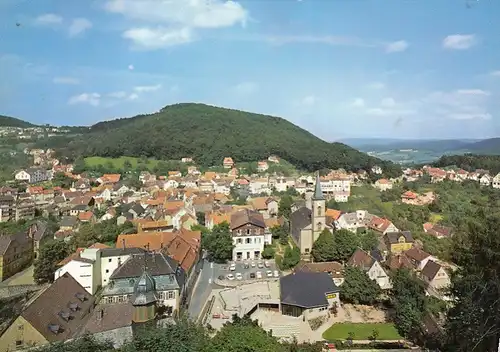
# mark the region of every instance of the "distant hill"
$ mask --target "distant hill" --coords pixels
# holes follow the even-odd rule
[[[489,139],[482,140],[471,144],[469,144],[466,149],[472,153],[487,154],[493,154],[500,155],[500,138],[491,138]]]
[[[342,142],[353,147],[366,152],[370,151],[377,152],[396,150],[405,150],[409,149],[425,151],[430,151],[440,153],[446,153],[452,151],[467,150],[472,145],[481,140],[467,140],[455,139],[433,140],[420,140],[388,139],[344,139]]]
[[[224,157],[231,156],[237,162],[253,161],[265,159],[270,155],[277,155],[301,169],[316,170],[323,168],[342,168],[353,170],[370,167],[377,164],[394,173],[398,172],[399,166],[367,155],[342,143],[329,143],[318,138],[301,128],[280,117],[269,116],[199,104],[186,103],[168,106],[156,113],[102,122],[90,127],[90,131],[80,136],[54,139],[54,147],[70,157],[102,156],[106,157],[139,156],[153,157],[159,159],[180,159],[187,156],[193,157],[200,165],[221,165]]]
[[[24,128],[35,127],[37,126],[33,124],[23,120],[12,117],[0,115],[0,127],[15,127]]]

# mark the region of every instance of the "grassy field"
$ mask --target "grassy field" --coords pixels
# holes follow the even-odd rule
[[[124,169],[124,164],[127,160],[132,164],[132,168],[136,168],[139,160],[139,158],[133,157],[126,157],[124,156],[119,158],[97,157],[88,157],[84,159],[86,164],[91,167],[94,167],[100,165],[105,165],[110,162],[112,163],[115,168]],[[159,160],[152,159],[148,159],[148,167],[153,168],[158,164]]]
[[[378,335],[377,340],[397,340],[402,339],[395,327],[392,323],[337,323],[328,328],[323,334],[323,338],[328,341],[339,340],[344,340],[349,337],[349,333],[353,333],[353,340],[369,340],[372,335],[374,330],[378,330]]]

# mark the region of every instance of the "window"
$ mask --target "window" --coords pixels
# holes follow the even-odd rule
[[[251,238],[246,238],[245,241],[246,244],[250,244],[251,242]]]
[[[250,235],[250,229],[247,229],[246,232],[247,235]]]
[[[168,291],[168,299],[174,299],[175,297],[175,291]]]
[[[16,340],[15,344],[17,345],[15,346],[22,346],[23,344],[22,340]]]
[[[87,274],[83,275],[80,275],[80,277],[91,277],[91,275]]]
[[[105,269],[107,270],[104,272],[109,273],[109,269]]]
[[[321,206],[318,206],[317,209],[317,216],[321,216],[323,214],[321,213],[322,209]]]
[[[305,248],[305,253],[309,253],[310,249],[309,248]]]
[[[23,331],[24,330],[24,326],[23,325],[19,325],[18,328],[19,331]]]
[[[108,261],[109,262],[111,263],[112,262],[112,258],[109,258]]]
[[[237,241],[238,244],[241,244],[242,243],[242,239],[240,238],[238,238]]]

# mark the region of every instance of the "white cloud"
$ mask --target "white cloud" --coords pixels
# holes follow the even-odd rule
[[[101,95],[97,93],[84,93],[77,95],[73,96],[68,100],[68,104],[72,105],[77,104],[86,103],[92,106],[98,106],[100,103]]]
[[[363,107],[365,106],[365,102],[364,99],[360,98],[356,98],[352,103],[351,106],[356,107]]]
[[[315,105],[318,101],[318,99],[316,96],[312,95],[309,95],[305,97],[301,100],[301,105],[306,106],[311,106]]]
[[[471,47],[476,43],[476,39],[474,35],[468,35],[456,34],[454,35],[450,35],[444,38],[444,39],[442,44],[445,49],[462,50],[468,49]]]
[[[496,77],[500,77],[500,70],[496,70],[498,71],[494,71],[490,72],[490,75]]]
[[[118,92],[113,92],[108,94],[109,97],[118,99],[122,99],[126,97],[127,97],[127,93],[124,91],[116,91]]]
[[[35,24],[40,25],[53,25],[60,24],[63,22],[63,18],[60,16],[55,14],[47,13],[49,14],[45,14],[38,16],[35,20]]]
[[[407,42],[403,40],[399,40],[401,41],[397,41],[386,44],[386,52],[389,53],[402,52],[406,50],[409,46],[408,42]]]
[[[148,86],[138,86],[134,87],[134,89],[135,91],[140,93],[141,92],[149,92],[158,90],[163,86],[160,84],[156,84],[158,85]]]
[[[128,100],[137,100],[139,97],[139,95],[135,93],[133,93],[128,96]]]
[[[472,119],[488,119],[492,117],[488,110],[489,99],[490,93],[479,89],[460,89],[455,91],[447,92],[437,91],[430,94],[425,98],[423,102],[425,106],[430,112],[446,118],[463,120]]]
[[[132,41],[135,47],[144,49],[151,50],[188,43],[194,41],[194,36],[192,30],[188,27],[174,30],[163,27],[152,28],[142,27],[132,28],[123,33],[123,37]]]
[[[128,64],[128,69],[130,70],[134,70],[134,65],[130,64],[129,66]]]
[[[389,97],[390,98],[385,98],[381,101],[380,105],[385,108],[391,108],[395,106],[396,104],[395,100],[394,99]]]
[[[462,95],[468,95],[485,96],[489,96],[490,94],[490,92],[479,89],[460,89],[456,91],[457,94]]]
[[[367,85],[367,87],[371,89],[375,89],[377,90],[385,88],[385,84],[381,82],[373,82]]]
[[[242,82],[234,87],[234,90],[239,93],[242,94],[251,94],[257,91],[259,87],[259,86],[257,83],[253,82]]]
[[[412,115],[416,113],[416,111],[412,109],[392,108],[376,107],[378,108],[372,108],[366,109],[365,113],[369,115],[382,116],[397,116],[408,115]]]
[[[73,85],[77,85],[80,83],[78,79],[71,77],[56,77],[54,78],[53,79],[53,83],[56,84]]]
[[[273,44],[282,45],[292,43],[300,43],[319,44],[323,44],[335,46],[372,46],[355,37],[333,36],[334,35],[326,36],[302,35],[282,35],[280,36],[276,36],[254,37],[254,39],[259,40],[263,40]]]
[[[184,44],[193,40],[195,29],[219,28],[230,27],[239,23],[245,25],[248,18],[248,13],[240,4],[233,1],[213,0],[209,2],[202,0],[144,0],[140,1],[134,0],[108,0],[105,5],[105,9],[109,12],[119,14],[134,20],[151,23],[153,27],[146,25],[129,29],[123,33],[123,37],[132,41],[135,45],[150,49],[157,49],[174,45]]]
[[[88,19],[84,18],[75,18],[71,23],[68,30],[69,31],[69,35],[72,37],[76,36],[82,33],[91,28],[92,28],[93,24]]]

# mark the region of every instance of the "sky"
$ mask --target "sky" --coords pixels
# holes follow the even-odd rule
[[[99,121],[157,111],[167,105],[184,102],[197,102],[283,117],[327,141],[349,138],[486,138],[500,136],[500,1],[488,0],[264,0],[231,1],[214,0],[1,0],[0,5],[0,113],[33,122],[60,125],[89,125]]]

